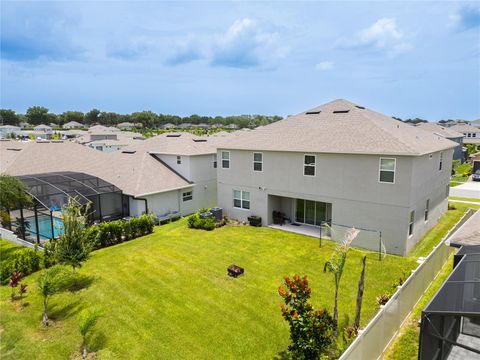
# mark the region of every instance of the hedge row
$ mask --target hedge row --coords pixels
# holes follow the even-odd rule
[[[0,262],[0,284],[6,284],[14,271],[19,271],[24,276],[28,275],[39,270],[41,263],[41,256],[38,251],[31,249],[26,248],[22,248],[15,251],[11,259]]]
[[[138,218],[132,218],[128,220],[117,220],[108,222],[104,222],[91,226],[86,229],[86,236],[93,249],[97,249],[107,247],[145,235],[152,233],[154,227],[155,221],[152,215],[146,214]]]

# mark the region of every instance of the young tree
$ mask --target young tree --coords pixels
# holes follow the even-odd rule
[[[88,355],[87,344],[87,336],[94,326],[101,314],[95,309],[93,310],[84,310],[81,314],[79,320],[79,330],[82,337],[82,347],[81,345],[83,359],[86,359]]]
[[[335,284],[334,303],[334,310],[333,317],[336,325],[338,323],[338,295],[341,278],[343,274],[344,269],[347,257],[347,254],[353,240],[358,236],[359,230],[353,228],[348,230],[345,234],[344,238],[341,243],[337,244],[336,248],[329,261],[326,262],[324,266],[324,272],[328,271],[334,275]],[[338,332],[336,328],[334,332],[335,337],[337,337]]]
[[[2,226],[4,226],[10,229],[11,225],[10,210],[27,207],[31,206],[33,202],[31,196],[26,192],[26,188],[23,182],[12,176],[2,174],[0,177],[0,214]]]
[[[38,278],[37,283],[40,295],[43,297],[43,314],[42,323],[45,327],[49,325],[48,310],[48,300],[62,289],[65,283],[66,278],[65,273],[65,269],[60,266],[54,266],[44,271]]]
[[[285,277],[284,281],[286,288],[280,286],[278,290],[279,295],[283,298],[285,304],[281,306],[282,315],[288,323],[290,328],[290,335],[291,343],[288,348],[294,359],[318,359],[320,355],[330,348],[334,342],[333,332],[335,328],[335,322],[325,309],[321,310],[316,310],[308,302],[311,295],[311,290],[308,285],[307,275],[301,278],[296,274],[293,279]]]
[[[364,285],[365,270],[366,264],[366,257],[365,255],[362,261],[362,269],[358,285],[358,288],[356,304],[356,313],[354,323],[354,328],[357,332],[360,327],[360,320],[361,308],[363,299]]]
[[[64,228],[64,232],[60,237],[56,245],[57,262],[72,266],[73,271],[88,259],[91,249],[85,237],[85,227],[89,206],[83,209],[82,205],[78,204],[75,199],[70,198],[66,206],[62,209],[62,213]]]

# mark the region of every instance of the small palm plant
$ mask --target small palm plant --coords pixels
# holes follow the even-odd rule
[[[341,279],[344,269],[347,257],[347,254],[353,241],[357,237],[359,230],[352,228],[345,232],[344,238],[341,243],[337,244],[336,248],[329,261],[326,262],[324,266],[324,272],[328,271],[334,275],[335,285],[334,304],[334,308],[333,317],[336,324],[338,324],[338,297],[339,287]],[[334,332],[335,338],[339,332],[336,328]]]
[[[81,350],[83,359],[86,359],[88,355],[87,342],[87,336],[94,326],[100,316],[99,310],[93,309],[95,310],[84,310],[81,314],[79,320],[79,330],[82,336],[82,343]]]
[[[17,271],[14,271],[11,276],[9,283],[9,287],[10,286],[12,290],[11,295],[11,300],[14,301],[16,296],[15,293],[15,289],[18,285],[20,281],[22,278],[22,273]]]
[[[65,269],[60,266],[54,266],[44,271],[38,278],[37,283],[40,294],[43,298],[43,314],[42,323],[45,327],[49,325],[48,310],[48,301],[50,297],[59,292],[64,284],[65,280]]]

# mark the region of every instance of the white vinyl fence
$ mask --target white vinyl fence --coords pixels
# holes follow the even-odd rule
[[[461,219],[432,251],[425,260],[421,261],[420,265],[416,268],[404,283],[395,293],[388,302],[375,316],[341,356],[339,360],[371,360],[381,358],[384,352],[397,333],[408,316],[450,256],[455,250],[444,243],[467,219],[473,215],[474,210],[468,210]]]

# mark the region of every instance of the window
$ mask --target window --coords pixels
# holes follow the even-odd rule
[[[176,162],[177,164],[181,164],[182,162],[182,157],[181,156],[177,156],[176,158]]]
[[[477,133],[472,133],[472,137],[474,137],[475,138]]]
[[[315,176],[315,172],[316,156],[314,155],[304,155],[304,175],[309,176]]]
[[[424,217],[425,222],[428,221],[429,209],[429,199],[427,199],[426,204],[425,210]]]
[[[244,209],[250,209],[250,193],[245,191],[235,190],[233,192],[233,201],[234,207]]]
[[[439,171],[442,170],[443,162],[443,152],[440,152],[439,167]]]
[[[396,160],[395,158],[380,158],[379,175],[379,182],[384,183],[393,183],[395,182],[395,178]]]
[[[415,211],[411,211],[410,214],[409,231],[408,233],[410,237],[413,233],[414,225]]]
[[[182,196],[183,200],[183,202],[190,201],[193,199],[193,192],[191,191],[187,191],[189,192],[183,192]]]
[[[263,171],[263,154],[261,153],[253,153],[253,170],[256,171]]]
[[[223,151],[221,152],[222,156],[222,168],[229,168],[230,166],[230,152],[226,151]]]
[[[213,168],[217,168],[217,154],[213,154]]]
[[[467,137],[470,138],[472,134],[471,133],[467,133]]]

